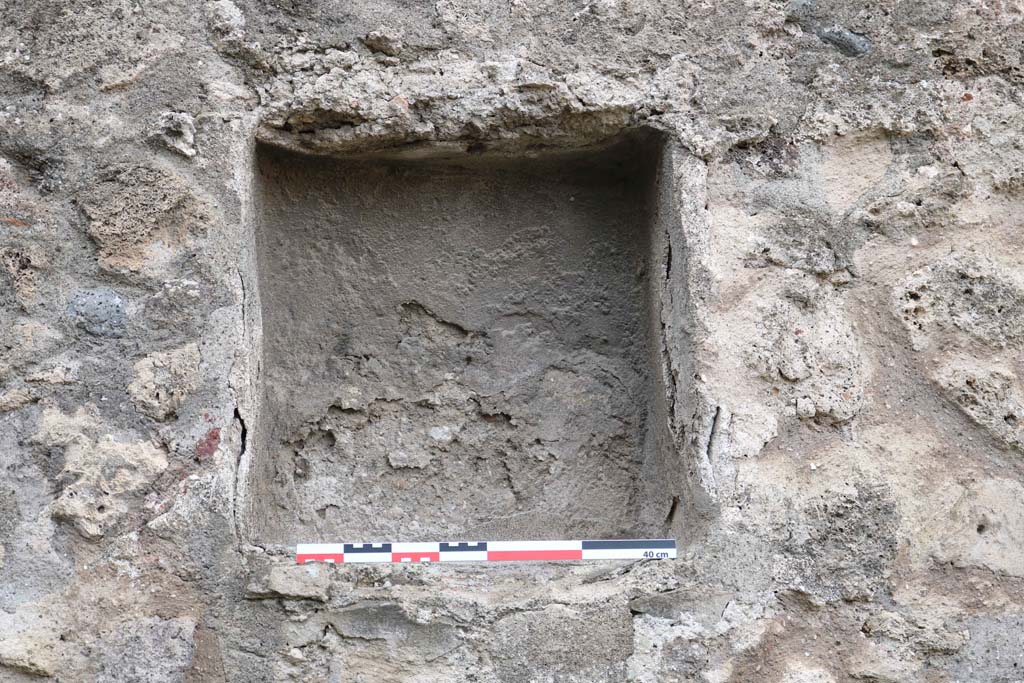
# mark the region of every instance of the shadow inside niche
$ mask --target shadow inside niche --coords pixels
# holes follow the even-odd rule
[[[350,159],[305,156],[262,145],[258,150],[258,220],[256,241],[263,342],[261,405],[254,435],[255,460],[249,485],[250,534],[262,543],[339,541],[619,537],[657,534],[673,499],[663,496],[659,525],[642,521],[645,498],[661,484],[641,481],[671,466],[672,448],[666,432],[658,298],[664,247],[656,222],[661,139],[645,132],[627,135],[600,148],[516,158],[471,155],[411,161],[385,157]]]

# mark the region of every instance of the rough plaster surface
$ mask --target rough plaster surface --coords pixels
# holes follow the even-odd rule
[[[642,472],[674,457],[670,447],[660,454],[654,396],[663,394],[660,358],[647,339],[656,303],[649,300],[651,267],[662,255],[649,253],[657,153],[651,146],[623,141],[604,154],[516,162],[473,157],[446,162],[333,164],[312,157],[262,151],[258,174],[262,189],[258,250],[263,349],[263,403],[254,432],[250,494],[253,538],[287,545],[296,539],[579,538],[658,534],[657,526],[641,524]],[[672,496],[663,497],[659,522],[672,508]]]
[[[0,5],[0,681],[698,681],[701,682],[1024,681],[1024,13],[1015,2],[513,0],[509,2],[8,1]],[[422,524],[416,532],[485,528],[487,518],[529,512],[522,527],[498,523],[496,532],[554,532],[560,526],[612,533],[651,529],[680,538],[677,562],[519,566],[295,567],[288,556],[289,533],[385,532],[394,521]],[[395,239],[411,229],[419,206],[444,237],[477,224],[436,219],[459,213],[455,165],[478,164],[464,184],[509,183],[525,212],[506,212],[454,247],[393,244],[392,265],[425,255],[432,269],[395,270],[380,302],[368,299],[381,270],[344,258],[345,240]],[[659,141],[638,159],[648,175],[644,243],[616,253],[586,249],[601,234],[606,248],[623,238],[624,200],[614,192],[640,192],[644,184],[595,173],[585,208],[571,208],[571,185],[583,170],[544,183],[513,180],[546,160],[599,154],[631,131]],[[488,465],[472,471],[477,485],[500,494],[453,509],[406,494],[394,515],[357,498],[350,510],[374,510],[356,524],[327,506],[323,519],[297,502],[323,492],[356,490],[346,471],[379,475],[378,487],[407,481],[460,493],[449,480],[476,446]],[[453,306],[463,259],[507,269],[551,333],[511,332],[537,349],[501,351],[495,296],[465,283],[466,294]],[[379,188],[396,188],[438,163],[449,170],[420,181],[423,192],[378,199],[359,231],[331,208],[358,203],[351,190],[392,164],[412,169]],[[534,379],[494,399],[507,364],[528,357],[544,368],[560,369],[561,392],[545,395]],[[605,352],[569,314],[600,293],[616,320]],[[322,311],[275,279],[267,236],[296,235],[283,249]],[[605,474],[638,498],[606,504],[554,499]],[[266,168],[314,176],[364,164],[368,173],[328,190],[295,182],[273,186]],[[287,338],[274,322],[303,311],[293,369],[275,351]],[[381,367],[314,364],[345,340]],[[557,265],[541,271],[533,257],[560,227],[587,237],[536,256],[558,255]],[[560,276],[579,275],[565,317],[543,295]],[[560,431],[550,453],[533,453],[543,419]],[[628,390],[610,393],[600,378],[615,370]],[[487,208],[487,193],[474,193],[462,206]],[[330,463],[335,483],[310,486]]]

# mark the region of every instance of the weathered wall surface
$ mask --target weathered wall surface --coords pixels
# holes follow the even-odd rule
[[[1020,90],[1024,12],[1013,2],[664,2],[653,0],[458,2],[164,2],[5,0],[0,15],[0,681],[660,681],[824,683],[847,681],[1024,681],[1024,253],[1019,236],[1024,205],[1024,96]],[[590,148],[638,128],[662,134],[649,269],[651,406],[673,467],[638,470],[682,550],[678,561],[628,564],[362,568],[295,567],[282,544],[264,543],[248,524],[268,501],[255,446],[266,420],[265,305],[256,245],[261,210],[258,148],[363,160],[390,149],[523,159],[542,148]],[[454,330],[426,313],[420,342]],[[467,519],[431,509],[424,518],[455,529]],[[327,421],[319,430],[335,441],[349,427]],[[396,455],[394,479],[420,472]],[[525,407],[507,429],[535,428]]]

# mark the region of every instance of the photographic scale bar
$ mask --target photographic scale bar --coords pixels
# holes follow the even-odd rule
[[[438,542],[309,544],[298,544],[296,552],[296,561],[300,564],[312,562],[341,563],[397,563],[538,561],[676,559],[676,541],[669,539],[617,539],[612,540],[536,541]]]

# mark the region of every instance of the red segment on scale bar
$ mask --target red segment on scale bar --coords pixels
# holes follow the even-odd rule
[[[392,552],[392,562],[440,562],[440,557],[439,552]]]
[[[296,559],[297,563],[301,564],[307,562],[313,562],[315,561],[332,563],[340,563],[344,562],[344,555],[335,553],[314,553],[312,554],[297,554]]]
[[[518,550],[496,551],[488,551],[487,556],[487,561],[515,561],[538,560],[582,560],[582,550],[576,550]]]

